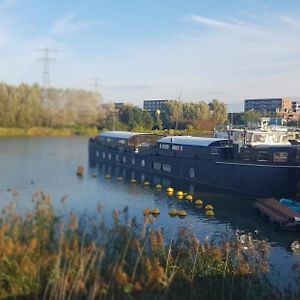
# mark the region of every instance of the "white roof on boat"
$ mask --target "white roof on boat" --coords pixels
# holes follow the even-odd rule
[[[142,135],[146,133],[140,133],[125,131],[107,131],[102,133],[98,136],[103,137],[108,137],[124,139],[128,139],[136,135]]]
[[[177,144],[182,145],[201,146],[208,146],[215,142],[222,141],[227,141],[227,139],[213,138],[198,137],[186,136],[166,136],[168,137],[164,137],[158,140],[158,142],[163,143]]]

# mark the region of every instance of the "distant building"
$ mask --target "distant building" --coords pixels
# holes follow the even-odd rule
[[[264,99],[246,99],[244,103],[244,111],[246,112],[252,110],[254,110],[261,113],[268,114],[276,113],[281,112],[287,112],[292,110],[292,102],[290,99],[286,98],[268,98]]]
[[[295,112],[300,112],[300,102],[296,101],[293,101],[292,104],[292,111]]]
[[[143,107],[143,109],[148,111],[151,112],[156,112],[158,110],[163,111],[166,103],[170,101],[169,100],[161,99],[146,99],[148,100],[144,100]]]
[[[115,109],[120,109],[126,106],[133,106],[133,104],[131,103],[117,102],[115,104],[114,102]]]

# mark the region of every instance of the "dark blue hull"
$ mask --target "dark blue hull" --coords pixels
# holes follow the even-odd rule
[[[237,192],[253,196],[272,197],[294,197],[298,195],[300,184],[300,167],[282,166],[259,164],[220,160],[206,160],[158,155],[154,153],[135,153],[130,151],[120,152],[116,149],[108,149],[95,143],[91,142],[89,146],[89,160],[94,163],[103,162],[121,166],[145,172],[150,172],[157,175],[187,180],[195,185],[198,184],[204,184],[209,186]],[[160,164],[165,166],[165,168],[157,168]],[[105,157],[102,156],[105,152]]]

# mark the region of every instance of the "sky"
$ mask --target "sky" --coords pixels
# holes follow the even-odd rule
[[[46,47],[57,50],[50,53],[54,60],[50,62],[50,86],[65,88],[81,88],[94,90],[92,78],[99,78],[99,89],[105,101],[126,102],[142,106],[143,99],[180,99],[184,101],[209,101],[219,99],[227,103],[230,111],[242,111],[244,98],[280,97],[300,97],[300,0],[172,0],[10,0],[0,0],[0,81],[11,84],[30,83],[43,84],[43,63],[37,59],[43,57],[43,52],[36,51]]]

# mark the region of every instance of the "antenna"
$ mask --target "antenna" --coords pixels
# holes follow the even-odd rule
[[[49,103],[48,102],[48,92],[50,85],[50,63],[51,61],[55,61],[55,59],[49,56],[51,55],[48,55],[52,52],[56,52],[60,51],[56,49],[51,49],[47,47],[46,48],[40,49],[35,50],[35,51],[44,53],[43,57],[38,58],[37,60],[43,62],[43,105],[44,107],[48,107]]]

